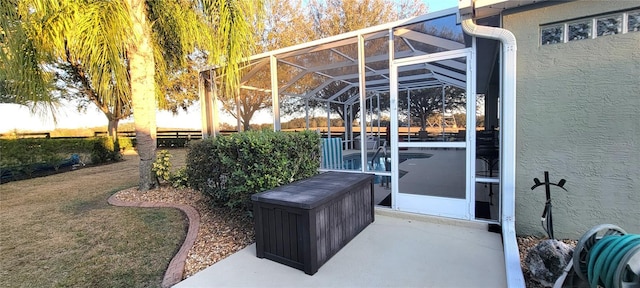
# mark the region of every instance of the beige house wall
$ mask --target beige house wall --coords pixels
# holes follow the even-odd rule
[[[517,116],[516,187],[516,228],[519,234],[544,236],[540,221],[545,202],[544,187],[531,191],[534,176],[543,180],[543,171],[549,171],[552,183],[565,178],[567,192],[560,189],[551,189],[555,238],[578,238],[592,226],[604,223],[616,224],[631,233],[640,233],[640,31],[559,44],[540,46],[540,25],[623,10],[640,6],[637,1],[576,1],[554,5],[530,6],[526,9],[516,9],[503,14],[503,27],[513,32],[517,39]]]

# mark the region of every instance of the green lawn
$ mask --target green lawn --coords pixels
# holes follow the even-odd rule
[[[181,212],[175,209],[114,207],[107,203],[108,197],[120,189],[135,186],[138,180],[137,156],[126,156],[126,161],[97,167],[92,167],[46,177],[8,183],[0,186],[0,287],[159,287],[168,264],[181,245],[186,233],[187,221]],[[172,154],[185,152],[171,150]]]

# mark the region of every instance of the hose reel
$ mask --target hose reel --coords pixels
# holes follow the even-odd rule
[[[603,224],[594,227],[585,233],[578,242],[574,251],[572,266],[573,270],[578,277],[588,283],[590,287],[596,287],[600,286],[608,288],[640,288],[640,235],[628,234],[621,228],[615,225],[609,224]]]

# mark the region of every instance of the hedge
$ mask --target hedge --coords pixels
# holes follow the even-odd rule
[[[226,136],[191,142],[187,155],[186,163],[189,186],[208,195],[213,199],[214,205],[250,209],[251,205],[250,196],[255,193],[261,192],[317,174],[320,161],[320,137],[317,133],[310,131],[299,132],[247,131]]]
[[[79,155],[90,155],[91,163],[95,164],[108,162],[118,160],[120,155],[114,147],[113,141],[106,137],[100,138],[76,139],[48,139],[36,138],[14,139],[0,139],[0,167],[2,178],[2,182],[19,179],[30,178],[33,173],[39,170],[56,170],[70,159],[79,160]]]

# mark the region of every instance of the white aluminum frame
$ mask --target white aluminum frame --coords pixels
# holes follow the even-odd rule
[[[472,205],[475,201],[475,132],[471,129],[466,129],[466,140],[462,142],[399,142],[397,137],[391,137],[391,157],[392,161],[391,170],[392,209],[410,212],[468,220],[475,219],[475,210]],[[465,179],[466,185],[464,199],[404,194],[399,189],[399,148],[465,148]],[[467,96],[467,102],[466,109],[467,113],[472,113],[473,117],[467,117],[467,127],[475,127],[476,95],[475,86],[475,47],[393,60],[390,65],[391,75],[390,91],[391,103],[391,135],[398,135],[398,71],[400,67],[418,64],[424,64],[462,57],[466,58],[466,79],[465,92]]]

